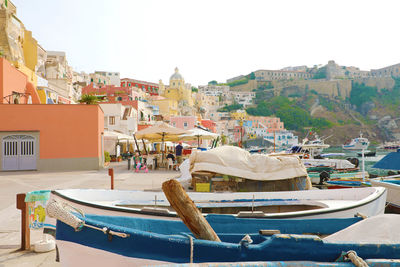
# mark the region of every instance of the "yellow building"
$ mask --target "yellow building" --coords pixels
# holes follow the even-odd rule
[[[5,1],[0,8],[0,29],[4,29],[0,33],[0,48],[1,54],[17,68],[22,72],[27,75],[30,82],[37,86],[37,77],[35,73],[35,69],[37,64],[37,55],[38,45],[36,40],[32,36],[32,32],[26,30],[22,22],[16,17],[16,7],[9,1]]]
[[[157,105],[159,108],[159,113],[165,117],[167,119],[169,119],[169,116],[178,116],[179,114],[178,103],[176,100],[164,98],[165,97],[158,97],[157,99],[153,99],[152,102],[153,105]]]
[[[179,114],[175,114],[177,115],[189,115],[186,113],[191,113],[191,115],[194,115],[194,101],[192,95],[192,91],[190,87],[185,85],[185,82],[183,77],[179,72],[178,68],[175,68],[175,72],[170,78],[169,86],[165,87],[161,80],[159,86],[159,94],[170,100],[169,103],[170,105],[177,106]],[[161,106],[160,108],[160,112],[163,112]],[[163,115],[167,115],[167,113],[163,113]],[[176,115],[170,113],[169,115]]]
[[[234,120],[246,120],[248,119],[248,115],[246,111],[244,110],[237,110],[237,111],[230,113],[231,118]]]

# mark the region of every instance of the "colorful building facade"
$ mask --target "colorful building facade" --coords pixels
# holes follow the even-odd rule
[[[143,90],[151,95],[158,95],[159,93],[159,85],[155,83],[137,80],[136,79],[124,78],[122,79],[121,80],[121,85],[119,86],[126,88],[136,87],[142,90]]]
[[[0,108],[0,151],[0,171],[29,170],[51,171],[72,170],[89,170],[102,168],[104,160],[102,134],[104,130],[104,119],[103,112],[98,105],[73,105],[9,104],[2,104]]]

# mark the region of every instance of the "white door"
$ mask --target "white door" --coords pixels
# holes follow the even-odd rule
[[[36,148],[36,141],[34,137],[26,135],[11,135],[3,138],[3,170],[32,170],[36,169],[36,156],[35,152]]]

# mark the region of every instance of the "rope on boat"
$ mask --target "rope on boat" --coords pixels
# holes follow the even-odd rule
[[[86,224],[84,220],[82,220],[73,214],[72,215],[73,210],[79,213],[84,217],[85,216],[82,210],[76,208],[66,203],[61,203],[55,200],[53,200],[47,205],[46,209],[48,216],[56,219],[63,222],[68,225],[74,228],[75,231],[80,231],[85,226],[97,230],[102,231],[103,233],[108,235],[110,240],[111,240],[110,236],[113,235],[125,238],[129,236],[129,234],[118,232],[113,231],[106,227],[102,228]]]
[[[362,217],[360,218],[365,219],[369,217],[364,214],[359,212],[358,212],[353,216],[356,217]]]
[[[349,259],[356,267],[368,267],[368,265],[361,257],[357,256],[357,253],[355,251],[351,250],[349,251],[348,251],[344,257],[345,259]]]
[[[190,262],[192,265],[193,261],[193,254],[194,248],[193,239],[189,234],[190,248]]]

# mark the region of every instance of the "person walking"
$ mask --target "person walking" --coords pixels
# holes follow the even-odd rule
[[[182,162],[182,153],[183,149],[182,142],[179,142],[175,149],[175,150],[176,159],[178,164],[179,166]]]

